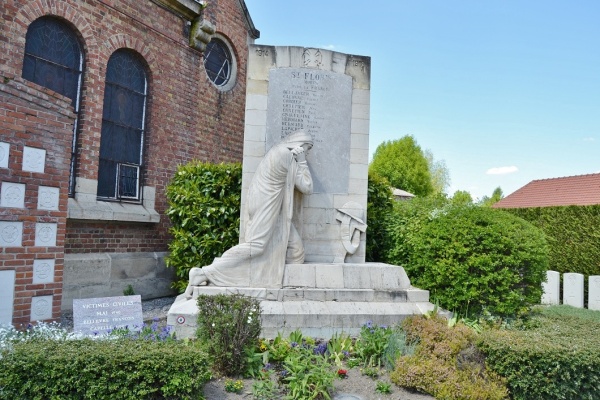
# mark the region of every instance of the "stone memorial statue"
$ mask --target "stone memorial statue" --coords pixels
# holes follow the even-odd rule
[[[217,286],[253,287],[281,287],[285,263],[300,264],[304,262],[304,248],[301,237],[293,221],[301,220],[293,215],[301,209],[301,199],[298,192],[305,195],[312,194],[313,184],[306,160],[306,156],[313,144],[312,136],[300,130],[286,137],[278,144],[272,147],[258,166],[248,189],[248,219],[245,231],[245,242],[233,247],[214,260],[212,264],[201,268],[191,268],[189,276],[189,284],[185,293],[188,298],[192,296],[194,286],[210,284]]]

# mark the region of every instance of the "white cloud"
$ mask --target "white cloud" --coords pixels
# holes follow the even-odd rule
[[[587,137],[583,138],[583,141],[586,142],[591,142],[595,141],[595,138],[593,137]]]
[[[334,51],[336,48],[336,46],[332,44],[327,45],[321,46],[321,48],[328,50]]]
[[[513,173],[518,171],[518,168],[515,166],[507,166],[505,167],[497,167],[491,168],[486,171],[486,174],[491,175],[503,175]]]

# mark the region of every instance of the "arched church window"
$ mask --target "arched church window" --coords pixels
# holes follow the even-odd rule
[[[80,106],[82,74],[83,70],[83,51],[77,36],[71,27],[61,19],[53,17],[41,17],[30,24],[26,34],[25,54],[23,62],[22,78],[28,80],[55,91],[71,99],[75,114],[79,113]],[[76,156],[77,131],[79,118],[77,117],[74,126],[70,167],[69,195],[74,193],[74,179]]]
[[[101,199],[140,200],[140,182],[143,154],[143,147],[147,93],[147,75],[143,61],[139,55],[133,51],[126,49],[119,49],[112,54],[108,62],[106,75],[99,164],[97,196]]]

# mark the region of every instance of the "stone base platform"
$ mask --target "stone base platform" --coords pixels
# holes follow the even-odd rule
[[[330,338],[333,334],[343,332],[355,336],[367,321],[380,325],[390,325],[398,323],[407,316],[426,313],[435,307],[429,301],[429,291],[411,287],[403,268],[379,263],[360,264],[287,264],[282,288],[257,288],[202,286],[194,288],[193,299],[186,299],[182,294],[178,297],[169,310],[166,324],[171,326],[178,338],[192,337],[195,333],[198,310],[196,300],[199,294],[241,294],[259,299],[262,310],[262,337],[273,338],[280,332],[285,335],[297,329],[301,330],[304,335],[321,338]]]

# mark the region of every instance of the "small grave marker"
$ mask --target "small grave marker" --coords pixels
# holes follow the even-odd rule
[[[116,328],[123,328],[127,327],[133,331],[140,331],[143,325],[143,319],[140,295],[124,296],[98,298],[80,299],[73,299],[73,313],[74,331],[82,333],[91,336],[99,334],[104,334]]]

